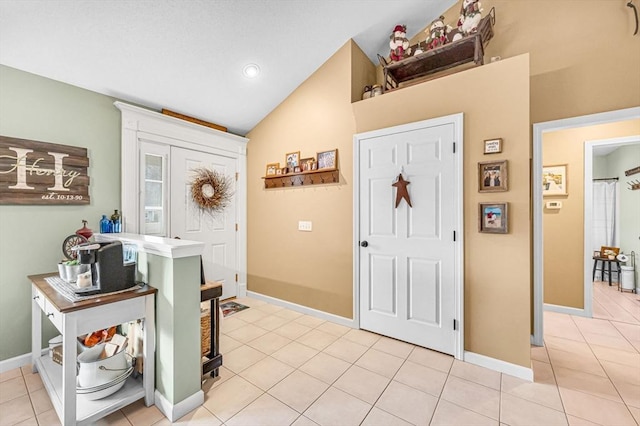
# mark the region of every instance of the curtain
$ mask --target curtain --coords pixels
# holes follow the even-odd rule
[[[618,182],[593,182],[593,250],[598,251],[604,246],[617,247],[618,236],[616,232],[616,216],[617,192]],[[597,270],[595,280],[601,280],[604,278],[600,276],[600,270]]]

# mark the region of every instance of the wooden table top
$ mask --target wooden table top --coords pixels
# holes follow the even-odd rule
[[[606,261],[615,262],[619,263],[620,262],[615,256],[614,259],[610,259],[607,257],[603,257],[593,256],[592,259],[595,260],[599,260]]]
[[[144,296],[157,293],[157,289],[146,284],[139,289],[110,295],[105,295],[77,302],[71,302],[62,295],[44,279],[48,277],[58,276],[58,273],[45,273],[47,274],[29,275],[28,277],[31,281],[44,295],[54,306],[60,313],[66,313],[84,309],[92,308],[98,306]]]

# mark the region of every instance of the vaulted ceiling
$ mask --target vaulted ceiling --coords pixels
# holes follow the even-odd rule
[[[396,24],[406,24],[409,39],[424,28],[426,24],[452,6],[457,0],[86,0],[0,0],[0,64],[15,68],[152,108],[166,108],[228,127],[231,132],[243,135],[250,130],[352,37],[375,64],[377,54],[388,55],[389,36]],[[260,66],[260,74],[252,79],[245,77],[241,70],[250,63]]]

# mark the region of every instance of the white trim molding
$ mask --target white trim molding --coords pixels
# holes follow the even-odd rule
[[[121,209],[123,231],[134,234],[142,233],[140,207],[141,190],[140,183],[140,160],[142,147],[152,144],[165,147],[176,147],[235,159],[236,171],[236,181],[235,198],[237,207],[235,221],[237,225],[236,240],[237,278],[235,294],[239,294],[238,289],[247,285],[247,152],[248,138],[217,130],[118,101],[113,103],[121,112],[122,119],[121,138]],[[170,212],[167,211],[167,220],[170,221]],[[170,227],[164,231],[170,236]]]
[[[589,316],[586,309],[577,308],[544,303],[544,311],[559,313],[576,316],[580,316],[589,318]]]
[[[204,402],[204,392],[200,390],[176,404],[171,403],[156,389],[154,394],[155,398],[155,404],[162,413],[173,423],[185,415],[201,406]]]
[[[467,351],[464,351],[464,361],[476,365],[516,377],[532,382],[534,377],[532,369],[493,358],[483,355]]]
[[[351,328],[358,328],[358,324],[352,319],[343,317],[301,305],[291,302],[265,295],[251,291],[247,291],[246,297],[253,298],[267,302],[274,305],[284,307],[292,310],[298,312],[312,316]]]
[[[30,364],[32,360],[32,353],[30,352],[25,354],[19,355],[15,357],[0,361],[0,374],[5,373],[14,369],[20,368],[26,366]],[[48,356],[48,348],[42,349],[41,356]]]

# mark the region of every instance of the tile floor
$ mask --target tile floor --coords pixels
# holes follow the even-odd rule
[[[175,423],[186,425],[386,425],[638,425],[640,418],[640,297],[597,282],[594,286],[596,320],[545,312],[545,347],[532,347],[532,361],[535,378],[533,383],[455,360],[449,356],[364,331],[351,329],[253,299],[238,300],[251,308],[224,319],[222,323],[221,347],[224,354],[224,366],[218,379],[205,381],[205,404]],[[38,375],[25,367],[0,374],[0,425],[54,425],[59,424]],[[140,401],[103,419],[99,425],[170,425],[156,407],[145,407]]]

